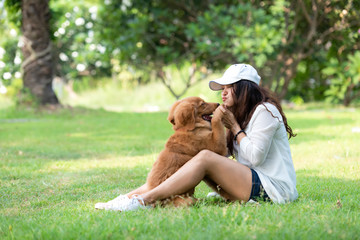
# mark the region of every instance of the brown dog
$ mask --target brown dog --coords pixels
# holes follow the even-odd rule
[[[174,103],[169,112],[168,119],[173,125],[175,132],[168,140],[164,148],[161,152],[154,164],[147,178],[147,186],[148,190],[153,189],[173,174],[200,151],[206,149],[225,156],[227,153],[225,132],[224,127],[219,116],[215,114],[213,117],[210,116],[218,106],[218,103],[208,103],[198,97],[188,97]],[[178,196],[174,196],[171,198],[161,202],[162,205],[172,204],[176,206],[185,205],[189,205],[193,203],[193,197],[194,189],[191,190]]]

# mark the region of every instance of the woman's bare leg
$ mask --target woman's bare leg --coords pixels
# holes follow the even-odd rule
[[[145,184],[138,188],[126,194],[130,199],[132,197],[130,196],[136,195],[134,194],[139,195],[146,193],[148,190],[149,192],[149,189],[147,183],[145,183]]]
[[[198,185],[204,178],[208,178],[218,186],[233,200],[237,200],[248,201],[251,192],[252,184],[252,177],[251,170],[246,166],[207,150],[200,151],[201,152],[188,162],[169,178],[155,188],[141,195],[143,197],[145,204],[152,203],[158,200],[164,199],[171,196],[184,193]]]
[[[147,184],[145,182],[145,184],[138,188],[132,191],[125,195],[127,195],[130,199],[131,197],[132,196],[136,194],[140,195],[148,191],[149,191]]]
[[[227,200],[236,200],[236,197],[233,196],[223,190],[222,188],[209,178],[207,177],[206,176],[203,180],[211,189],[219,194],[224,198]]]

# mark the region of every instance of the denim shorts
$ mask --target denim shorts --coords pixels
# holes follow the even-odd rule
[[[252,169],[251,168],[252,176],[252,187],[251,194],[249,200],[259,201],[270,201],[270,199],[262,185],[259,177],[256,171]]]

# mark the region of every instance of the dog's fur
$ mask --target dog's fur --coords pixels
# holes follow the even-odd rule
[[[168,119],[173,125],[175,132],[168,140],[164,148],[161,152],[154,164],[147,178],[147,184],[148,190],[153,189],[173,174],[187,162],[202,150],[207,149],[224,156],[227,154],[225,131],[219,115],[214,114],[211,120],[210,116],[220,104],[214,103],[208,103],[198,97],[189,97],[174,103],[169,112]],[[174,196],[169,199],[162,201],[162,205],[172,204],[176,206],[193,204],[193,197],[194,189],[180,195]]]

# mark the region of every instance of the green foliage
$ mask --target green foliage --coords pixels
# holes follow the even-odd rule
[[[62,77],[65,81],[70,80],[80,79],[85,76],[90,77],[95,77],[110,76],[111,72],[110,60],[110,56],[105,54],[106,47],[101,42],[96,40],[96,36],[101,30],[96,27],[98,19],[97,12],[97,6],[87,1],[76,2],[68,0],[63,1],[53,1],[51,6],[53,17],[51,26],[54,32],[53,37],[55,54],[56,70],[56,75]]]
[[[307,101],[324,99],[324,92],[329,87],[321,73],[326,61],[334,57],[345,61],[344,56],[351,54],[360,47],[358,42],[360,24],[359,13],[360,8],[358,1],[290,1],[278,0],[267,2],[255,2],[216,1],[196,3],[189,1],[176,2],[164,0],[150,1],[129,1],[111,0],[102,5],[100,10],[101,24],[106,31],[102,32],[101,38],[108,43],[110,53],[116,58],[120,60],[120,64],[127,64],[143,71],[152,71],[160,69],[168,65],[175,65],[179,68],[183,67],[185,62],[193,62],[212,70],[223,70],[228,64],[236,62],[248,62],[256,66],[261,73],[263,85],[272,89],[281,96],[290,99],[292,95],[300,96]],[[304,69],[298,72],[298,67]]]
[[[360,51],[356,51],[354,55],[347,55],[347,61],[341,63],[335,58],[331,58],[326,67],[322,71],[325,75],[329,77],[331,82],[330,87],[325,93],[328,101],[337,103],[342,101],[346,106],[354,99],[360,96],[359,92],[360,88]]]
[[[111,75],[110,55],[104,54],[106,47],[99,42],[96,36],[101,30],[97,26],[97,7],[98,1],[76,1],[64,0],[62,1],[50,1],[51,14],[50,27],[50,35],[53,41],[54,71],[55,76],[59,77],[65,82],[87,78],[94,82],[96,78]],[[3,89],[8,88],[6,95],[12,97],[17,101],[18,94],[23,95],[23,93],[14,93],[13,90],[17,88],[17,79],[21,78],[21,68],[22,56],[20,46],[21,46],[20,29],[21,18],[17,17],[21,15],[20,1],[5,1],[6,11],[2,8],[1,20],[4,24],[0,30],[6,38],[0,38],[0,85]]]
[[[8,20],[17,26],[18,29],[20,29],[21,23],[21,0],[5,0],[4,3],[4,7],[6,7],[2,10],[5,10],[6,8],[7,16]]]
[[[166,68],[179,69],[179,71],[188,70],[188,79],[201,79],[202,75],[190,76],[193,71],[200,72],[201,67],[205,74],[214,70],[221,70],[230,63],[239,62],[252,62],[261,68],[271,58],[276,57],[275,52],[279,47],[283,33],[283,25],[282,18],[276,18],[282,15],[280,9],[288,5],[285,1],[275,1],[274,6],[265,4],[263,8],[247,3],[240,3],[233,1],[198,2],[188,1],[177,2],[164,0],[150,1],[137,1],[131,2],[115,0],[105,2],[99,11],[102,28],[107,30],[102,31],[101,38],[107,45],[108,54],[112,54],[114,58],[119,59],[120,64],[125,64],[143,72],[155,72],[153,76],[159,77],[172,93],[177,98],[183,95],[186,89],[197,81],[187,81],[180,87],[174,87],[172,78],[167,78]],[[186,67],[189,63],[196,67]]]
[[[12,84],[7,87],[7,91],[6,95],[13,99],[16,99],[18,93],[20,92],[23,87],[23,83],[21,79],[17,78],[12,80]]]
[[[300,106],[304,104],[304,100],[300,97],[302,96],[295,96],[291,97],[290,101],[295,104],[295,105]]]
[[[329,87],[329,83],[324,75],[321,70],[325,67],[327,62],[325,53],[320,55],[313,56],[306,60],[300,62],[297,68],[297,73],[295,77],[291,82],[289,86],[289,91],[286,98],[290,99],[294,96],[298,96],[302,98],[305,102],[318,101],[324,101],[324,93]]]
[[[357,85],[347,80],[354,70],[345,71],[344,76],[327,75],[325,68],[353,68],[350,58],[360,49],[360,1],[315,1],[306,0],[240,1],[231,0],[221,1],[181,1],[159,0],[152,1],[140,0],[135,1],[113,0],[100,1],[96,0],[84,0],[79,1],[63,0],[50,2],[52,18],[50,22],[54,53],[56,75],[67,81],[80,80],[91,81],[111,76],[127,86],[149,83],[151,79],[158,78],[178,97],[185,93],[181,89],[186,88],[215,71],[223,71],[227,65],[237,62],[247,62],[259,69],[263,85],[273,90],[282,98],[291,99],[295,96],[307,101],[322,100],[327,96],[330,101],[348,103],[357,99]],[[5,0],[5,8],[0,11],[0,34],[8,37],[0,39],[0,85],[11,86],[11,79],[20,78],[20,50],[16,49],[21,19],[20,0]],[[177,75],[186,76],[181,87],[171,76]],[[123,72],[130,76],[123,80]],[[339,61],[336,66],[331,59]]]
[[[18,36],[14,34],[17,32],[13,29],[7,29],[3,31],[6,35],[7,33],[9,37],[4,42],[0,41],[1,45],[0,46],[0,74],[1,78],[3,81],[4,85],[10,85],[13,78],[19,78],[20,74],[20,70],[21,56],[20,50],[18,48]]]
[[[12,0],[6,0],[4,3],[4,8],[1,8],[0,19],[1,23],[0,34],[7,37],[0,38],[0,86],[8,86],[12,84],[13,79],[17,79],[21,77],[20,69],[21,57],[21,52],[18,46],[19,37],[18,33],[20,24],[20,1]],[[10,94],[9,96],[14,96],[14,94]]]
[[[211,5],[208,10],[204,12],[204,14],[199,16],[196,23],[191,23],[186,31],[189,39],[193,40],[195,46],[194,51],[199,55],[201,60],[211,65],[220,68],[229,63],[229,59],[234,62],[247,62],[251,61],[255,63],[258,68],[262,67],[270,56],[274,54],[275,48],[280,44],[282,32],[281,29],[281,22],[270,13],[266,13],[265,9],[257,8],[247,3],[245,4],[238,4],[229,6],[223,5]]]
[[[77,108],[60,110],[56,112],[37,111],[15,108],[0,110],[0,184],[0,239],[151,239],[155,237],[162,239],[280,239],[357,239],[360,234],[359,224],[360,188],[359,190],[360,168],[358,141],[360,133],[350,130],[360,125],[360,110],[326,109],[321,105],[316,110],[286,111],[289,123],[299,135],[290,141],[297,177],[297,187],[300,195],[298,200],[290,204],[281,205],[265,203],[244,205],[206,199],[206,195],[210,190],[204,183],[196,188],[196,196],[200,200],[195,206],[188,208],[159,208],[151,210],[125,213],[104,211],[96,211],[93,207],[96,202],[109,200],[142,184],[145,180],[148,172],[172,131],[171,126],[166,119],[168,113],[118,113]]]
[[[159,66],[175,64],[180,66],[186,62],[198,60],[204,65],[216,69],[221,69],[231,61],[239,62],[253,60],[260,68],[265,63],[269,55],[273,55],[276,47],[280,43],[282,34],[281,27],[282,21],[274,17],[280,15],[280,9],[287,4],[283,1],[277,1],[273,8],[267,12],[248,3],[235,4],[231,1],[222,1],[209,4],[205,2],[196,4],[191,1],[184,1],[178,4],[171,1],[161,1],[137,1],[133,2],[111,1],[104,4],[100,10],[102,24],[108,31],[103,31],[102,38],[108,42],[110,53],[115,53],[120,60],[142,69],[151,69],[152,65]]]

